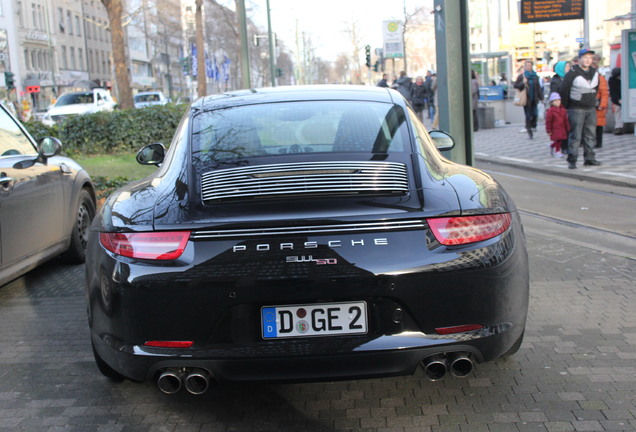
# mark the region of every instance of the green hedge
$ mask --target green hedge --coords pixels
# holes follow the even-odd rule
[[[48,127],[38,121],[27,122],[25,126],[36,140],[46,136],[58,137],[62,141],[65,154],[94,154],[136,151],[143,146],[155,142],[161,142],[168,146],[180,121],[188,106],[184,105],[167,104],[169,105],[153,106],[141,109],[120,110],[70,117],[62,123],[53,127]]]

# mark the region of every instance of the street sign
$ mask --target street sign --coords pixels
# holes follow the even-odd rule
[[[384,21],[382,25],[383,27],[383,34],[384,56],[386,58],[404,58],[403,29],[403,23],[400,21]]]
[[[585,0],[520,0],[520,23],[528,23],[565,20],[584,19]]]

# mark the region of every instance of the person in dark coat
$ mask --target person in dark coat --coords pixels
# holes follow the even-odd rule
[[[397,89],[407,101],[410,99],[412,83],[411,77],[408,77],[405,71],[401,71],[400,76],[397,80],[395,84],[397,84]]]
[[[543,91],[540,82],[540,78],[533,69],[533,62],[527,59],[524,63],[524,70],[517,78],[513,86],[520,91],[526,88],[527,96],[526,104],[524,107],[526,130],[530,139],[533,139],[533,129],[536,131],[538,115],[538,103],[543,101]]]
[[[376,86],[386,88],[390,87],[389,86],[387,82],[388,75],[387,74],[383,74],[382,79],[379,81],[378,82]]]
[[[561,151],[563,143],[567,141],[570,128],[567,111],[561,104],[561,98],[559,93],[554,92],[550,94],[549,101],[551,106],[546,112],[545,122],[546,130],[552,142],[550,146],[551,154],[556,157],[564,157]]]
[[[423,112],[425,108],[427,103],[429,90],[424,81],[423,77],[418,76],[415,82],[411,88],[411,95],[410,100],[413,107],[419,119],[423,122]]]
[[[623,124],[621,110],[621,68],[615,68],[611,70],[611,75],[608,81],[610,98],[612,105],[612,111],[614,115],[615,122],[614,135],[623,135]]]
[[[559,61],[554,67],[555,74],[552,78],[550,84],[550,94],[555,93],[559,93],[565,76],[569,71],[571,67],[571,63],[566,61]]]

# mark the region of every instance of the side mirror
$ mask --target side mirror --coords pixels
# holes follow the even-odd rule
[[[440,151],[448,151],[452,149],[456,145],[453,139],[448,133],[441,131],[435,130],[429,132],[429,135],[433,141],[436,147]]]
[[[51,137],[45,137],[39,142],[37,147],[38,153],[40,159],[45,160],[49,158],[57,155],[61,153],[62,148],[62,144],[57,138]]]
[[[137,162],[142,165],[154,165],[159,166],[163,163],[165,156],[166,149],[164,145],[160,143],[154,143],[148,145],[144,147],[137,153],[136,158]]]

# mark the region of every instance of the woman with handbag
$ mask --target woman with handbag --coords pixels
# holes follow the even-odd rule
[[[519,97],[519,101],[515,100],[515,104],[520,105],[524,107],[526,130],[530,139],[533,139],[533,129],[536,131],[538,114],[538,103],[543,100],[543,90],[539,82],[540,78],[533,69],[533,62],[527,59],[524,63],[524,68],[523,73],[520,73],[513,86],[518,90],[518,94],[515,98]],[[525,96],[525,103],[522,103]]]

